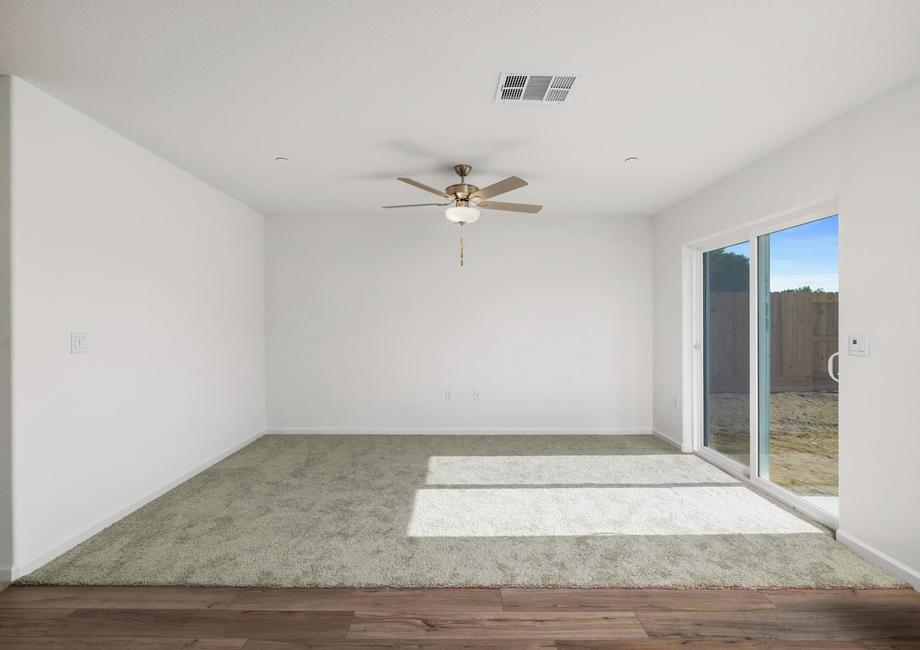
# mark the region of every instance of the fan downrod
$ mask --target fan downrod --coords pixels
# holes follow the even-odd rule
[[[465,178],[469,175],[472,169],[471,165],[467,164],[456,164],[453,168],[456,173],[461,177],[461,183],[465,183]]]
[[[455,205],[459,205],[458,201],[464,201],[468,200],[470,196],[480,189],[476,185],[466,183],[465,179],[472,169],[471,165],[465,164],[459,164],[454,166],[454,170],[460,177],[461,183],[451,185],[445,188],[445,193],[455,201]]]

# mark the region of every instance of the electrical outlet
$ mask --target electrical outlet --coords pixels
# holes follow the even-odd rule
[[[478,389],[474,387],[473,392],[473,400],[477,401],[480,400],[480,393]]]
[[[445,401],[449,402],[452,401],[452,393],[449,389],[445,389],[444,395],[445,397]]]

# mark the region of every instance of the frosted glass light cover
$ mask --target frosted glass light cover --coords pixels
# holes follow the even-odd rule
[[[470,223],[474,222],[479,218],[480,212],[477,208],[471,207],[450,207],[445,212],[445,216],[451,221],[457,223]]]

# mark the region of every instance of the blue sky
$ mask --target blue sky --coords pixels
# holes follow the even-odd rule
[[[770,234],[770,276],[771,291],[779,291],[796,288],[807,285],[815,289],[822,289],[826,291],[838,291],[838,269],[839,265],[838,242],[838,216],[834,216]]]
[[[750,257],[749,250],[749,242],[744,242],[738,244],[726,247],[723,250],[728,253],[738,254],[744,257],[749,258]]]
[[[770,290],[774,292],[806,286],[827,291],[838,291],[838,269],[839,265],[838,242],[838,217],[834,216],[770,234]],[[749,257],[749,244],[746,242],[725,248],[725,252],[730,252]]]

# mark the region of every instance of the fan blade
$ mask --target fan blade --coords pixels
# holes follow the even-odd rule
[[[481,189],[471,195],[470,199],[475,199],[484,200],[528,185],[528,183],[519,177],[513,176]]]
[[[414,186],[418,188],[432,193],[442,197],[447,198],[448,196],[444,191],[436,189],[414,180],[413,179],[400,177],[401,178],[396,179],[401,181]]]
[[[411,207],[434,206],[443,206],[450,205],[450,203],[425,203],[423,204],[416,204],[394,205],[382,206],[382,208],[402,208]]]
[[[544,207],[541,205],[516,203],[483,201],[477,204],[477,207],[482,208],[489,209],[510,211],[528,213],[537,213]]]

